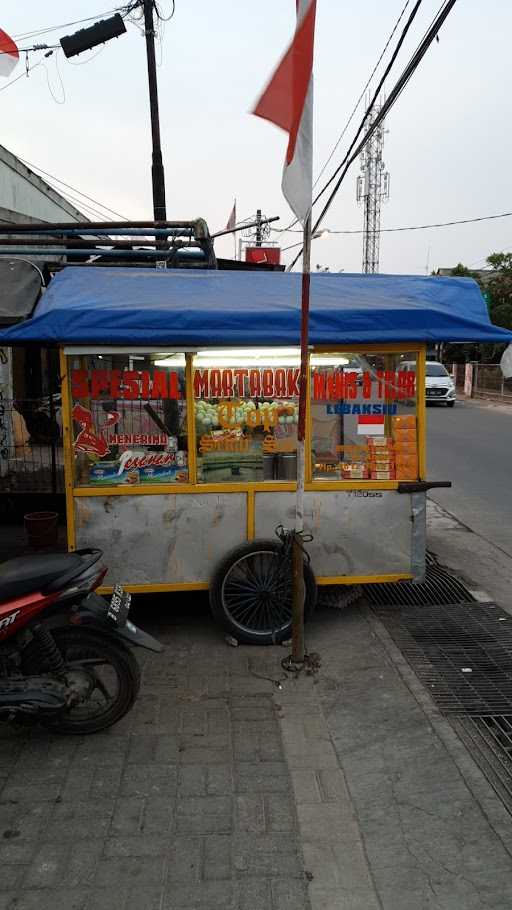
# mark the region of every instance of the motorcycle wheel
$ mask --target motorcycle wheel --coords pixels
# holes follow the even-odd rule
[[[140,686],[140,672],[138,664],[131,652],[125,646],[102,635],[75,627],[52,629],[52,636],[63,657],[68,672],[77,671],[86,673],[90,681],[90,687],[86,699],[57,717],[45,722],[45,726],[58,733],[79,735],[99,732],[118,722],[134,705]],[[45,672],[40,665],[35,672]]]
[[[263,539],[236,546],[219,564],[210,585],[210,604],[213,616],[223,625],[225,629],[240,642],[260,645],[277,644],[290,638],[292,625],[292,591],[289,570],[283,564],[282,545],[274,539]],[[309,618],[314,610],[317,598],[316,581],[310,565],[305,560],[304,567],[305,601],[304,606],[305,619]]]

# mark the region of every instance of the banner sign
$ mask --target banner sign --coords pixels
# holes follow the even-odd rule
[[[194,396],[198,399],[239,397],[240,398],[259,398],[287,399],[299,396],[299,368],[276,368],[226,369],[214,368],[212,369],[196,369],[194,375]],[[388,400],[404,400],[416,397],[416,373],[412,371],[381,370],[360,372],[340,369],[324,370],[313,369],[312,378],[313,382],[312,395],[314,401],[336,401],[360,398],[369,399],[375,396]]]
[[[387,400],[404,400],[416,397],[416,373],[412,371],[399,371],[387,370],[365,371],[361,373],[334,369],[322,371],[314,370],[313,375],[313,389],[312,396],[314,401],[328,400],[335,401],[358,398],[369,399],[373,396]]]
[[[283,398],[298,397],[300,368],[280,368],[222,369],[214,368],[212,369],[196,369],[194,375],[194,393],[196,398],[228,398],[232,397],[245,398]]]
[[[156,370],[147,370],[139,371],[135,370],[73,369],[71,373],[71,391],[73,399],[96,399],[107,397],[117,400],[142,400],[181,399],[178,373],[174,371]]]

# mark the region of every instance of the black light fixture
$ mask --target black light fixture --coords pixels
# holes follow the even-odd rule
[[[102,20],[87,28],[80,30],[72,35],[61,38],[60,43],[65,56],[68,58],[75,56],[98,45],[106,42],[113,38],[118,37],[126,32],[126,28],[123,17],[118,13],[107,19]]]

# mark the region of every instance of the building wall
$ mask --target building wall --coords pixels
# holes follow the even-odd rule
[[[0,222],[73,222],[90,220],[74,206],[4,147],[0,145]],[[44,352],[33,349],[27,351],[22,348],[14,351],[5,348],[0,350],[0,393],[5,399],[35,397],[45,392],[48,385]],[[30,255],[30,247],[26,247],[26,257],[40,264],[45,257]],[[0,477],[2,473],[2,464],[0,459]]]
[[[50,222],[67,221],[81,221],[88,220],[83,214],[5,148],[0,145],[0,217],[2,221],[46,221]]]

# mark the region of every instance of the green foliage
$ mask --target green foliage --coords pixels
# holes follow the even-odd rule
[[[469,269],[461,263],[451,270],[451,275],[455,277],[468,277],[476,280],[481,289],[488,306],[490,318],[493,324],[512,330],[512,253],[496,252],[488,256],[486,262],[494,270],[484,282],[480,274]],[[445,345],[445,359],[452,359],[456,362],[463,362],[467,360],[480,360],[484,362],[498,362],[504,349],[504,345],[487,343],[479,346],[470,344],[458,345]]]
[[[487,283],[489,314],[493,323],[502,327],[512,330],[512,253],[505,253],[494,253],[487,257],[487,263],[493,268],[495,273]]]
[[[451,275],[455,277],[467,277],[472,278],[479,282],[479,276],[477,272],[472,271],[466,267],[462,263],[458,263],[456,267],[451,270]]]

